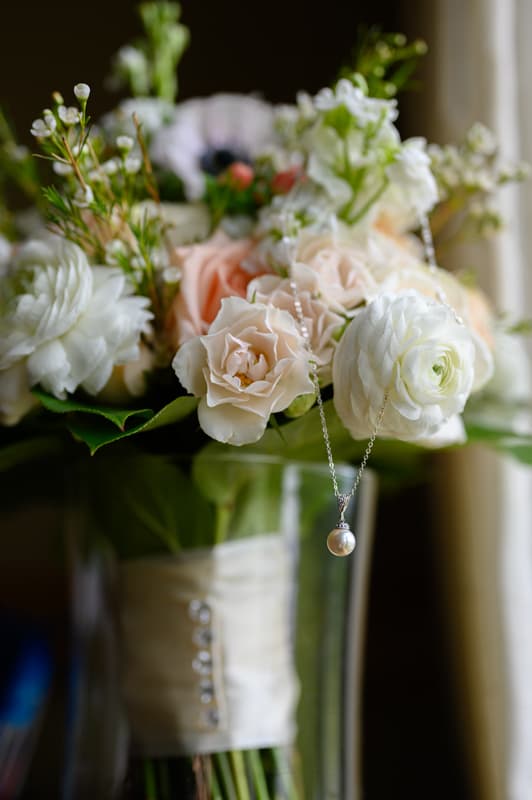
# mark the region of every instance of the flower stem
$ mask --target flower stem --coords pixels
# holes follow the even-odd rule
[[[228,759],[227,753],[221,752],[213,755],[213,756],[219,769],[221,783],[225,793],[224,800],[239,800],[236,793],[233,778]]]
[[[272,748],[272,752],[274,760],[277,775],[278,775],[283,787],[283,797],[285,797],[289,800],[301,800],[302,795],[298,793],[295,785],[293,779],[290,763],[279,748]]]
[[[235,750],[229,752],[233,772],[235,779],[238,796],[238,800],[251,800],[251,797],[248,786],[243,753],[242,751]]]
[[[158,763],[159,780],[159,784],[161,791],[161,800],[171,800],[170,781],[168,759],[160,759]]]
[[[246,751],[247,760],[253,780],[253,785],[256,800],[270,800],[270,796],[267,785],[260,752],[255,749]]]
[[[217,505],[215,512],[215,520],[214,543],[219,544],[225,541],[227,537],[227,533],[232,511],[232,507],[225,505]]]
[[[158,800],[157,794],[157,785],[153,763],[151,759],[146,758],[144,761],[144,780],[146,800]]]

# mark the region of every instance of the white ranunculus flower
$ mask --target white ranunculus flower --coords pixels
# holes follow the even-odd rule
[[[390,183],[378,206],[379,211],[385,214],[389,221],[393,230],[399,233],[418,227],[420,218],[428,213],[438,201],[438,189],[436,181],[430,167],[430,158],[427,152],[425,139],[418,137],[403,142],[395,157],[393,163],[387,167],[386,173]]]
[[[198,414],[201,427],[213,439],[235,445],[242,445],[258,441],[263,434],[271,414],[286,409],[297,396],[314,392],[314,386],[309,374],[309,363],[307,350],[293,318],[288,312],[259,303],[249,303],[241,298],[232,297],[222,300],[221,309],[211,326],[207,335],[196,337],[185,342],[177,352],[172,365],[181,383],[187,391],[200,398]]]
[[[426,298],[414,290],[397,295],[382,294],[355,316],[343,336],[336,351],[333,366],[334,404],[341,420],[355,439],[368,438],[374,431],[386,393],[388,398],[379,431],[380,436],[412,441],[422,440],[437,433],[457,414],[461,413],[473,386],[474,375],[475,349],[469,329],[457,322],[451,310]]]
[[[344,318],[335,313],[319,298],[317,276],[302,265],[294,264],[292,268],[292,277],[298,286],[298,298],[301,304],[303,315],[308,332],[311,350],[316,363],[321,385],[328,385],[332,380],[331,372],[333,355],[336,347],[336,339],[345,322]],[[285,309],[297,320],[293,293],[290,287],[290,279],[284,279],[277,275],[264,275],[248,283],[248,301],[274,305],[276,308]]]
[[[22,248],[7,277],[3,282],[0,310],[0,371],[24,362],[29,387],[39,384],[59,399],[81,387],[91,394],[99,392],[108,380],[114,366],[137,358],[140,333],[146,330],[152,315],[147,309],[149,302],[146,298],[132,295],[123,273],[117,269],[90,266],[83,251],[78,247],[57,237],[51,237],[45,241],[34,241]]]
[[[443,299],[468,327],[475,346],[475,360],[473,392],[479,391],[490,379],[493,373],[493,358],[491,350],[490,314],[489,309],[482,299],[481,294],[466,287],[451,273],[441,268],[432,269],[428,265],[405,252],[403,256],[398,255],[395,261],[391,252],[387,263],[378,259],[374,250],[373,272],[380,284],[381,292],[399,294],[409,290],[415,290],[426,297],[439,302]]]
[[[198,98],[186,101],[177,106],[172,123],[158,131],[153,140],[149,151],[155,164],[176,174],[183,181],[187,199],[200,199],[205,190],[205,174],[217,175],[236,161],[249,162],[276,143],[273,107],[253,96],[230,94],[220,94],[207,98]]]
[[[139,355],[140,332],[145,331],[152,316],[147,309],[148,302],[147,298],[132,295],[124,275],[120,270],[104,267],[93,267],[93,291],[87,308],[67,333],[38,347],[28,358],[28,370],[31,384],[41,384],[43,388],[58,397],[62,397],[80,387],[92,395],[99,393],[110,378],[114,366],[135,360]]]
[[[25,361],[21,361],[8,368],[0,371],[0,424],[11,426],[17,424],[22,417],[40,402],[30,393],[29,381]]]
[[[420,446],[433,449],[453,446],[465,444],[467,440],[466,432],[463,420],[460,414],[455,414],[435,433],[426,437],[416,439],[416,444]]]
[[[35,351],[36,347],[63,335],[72,327],[89,304],[93,288],[93,278],[91,269],[85,254],[78,246],[57,237],[50,237],[46,240],[33,240],[21,248],[2,285],[0,303],[0,369],[4,369]]]

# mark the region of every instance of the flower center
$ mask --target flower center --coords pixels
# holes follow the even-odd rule
[[[238,147],[230,148],[232,147],[209,147],[201,156],[199,161],[202,171],[213,176],[217,176],[222,173],[232,164],[236,162],[241,162],[247,164],[252,164],[249,156]]]

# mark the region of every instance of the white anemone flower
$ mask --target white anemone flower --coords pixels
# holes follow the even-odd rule
[[[152,142],[151,153],[153,161],[161,167],[175,173],[183,182],[187,199],[200,199],[205,188],[205,173],[215,175],[221,173],[232,163],[239,161],[250,163],[259,155],[275,144],[274,117],[273,107],[256,97],[230,94],[221,94],[206,98],[193,99],[180,104],[177,108],[173,122],[156,133]]]

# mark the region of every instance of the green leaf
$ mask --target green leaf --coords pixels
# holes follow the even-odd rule
[[[135,417],[140,417],[144,419],[150,418],[153,414],[152,409],[121,409],[109,406],[103,406],[70,399],[61,400],[39,389],[34,389],[32,393],[37,397],[46,409],[54,413],[64,413],[79,412],[101,416],[105,418],[122,431],[125,430],[126,424],[129,420]]]
[[[60,400],[40,390],[34,390],[34,394],[40,399],[46,409],[55,413],[72,413],[67,423],[67,427],[76,439],[87,444],[92,455],[104,446],[131,436],[173,424],[192,413],[197,405],[197,399],[189,396],[178,397],[155,413],[150,409],[118,409],[106,406],[99,406],[72,400]]]
[[[89,462],[87,469],[90,502],[89,509],[98,530],[110,540],[121,558],[131,558],[166,552],[175,553],[184,547],[199,546],[207,542],[214,528],[212,507],[203,501],[189,477],[179,464],[165,457],[137,453],[131,448],[124,448],[117,455],[113,454],[100,456]]]

